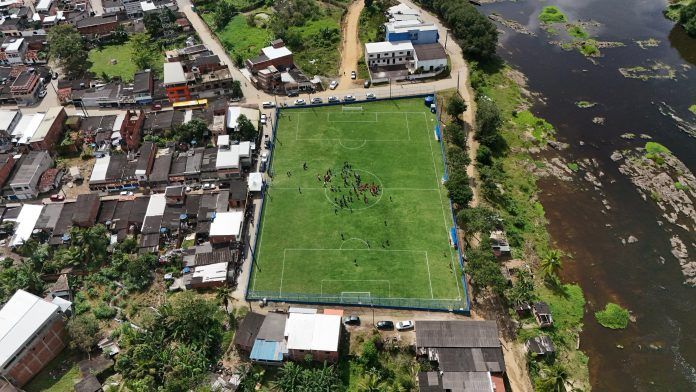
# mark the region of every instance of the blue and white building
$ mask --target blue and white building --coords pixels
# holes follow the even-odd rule
[[[403,21],[397,21],[385,23],[385,38],[387,42],[408,41],[415,45],[437,43],[439,39],[439,33],[437,27],[431,23],[424,23],[419,20],[407,20]]]

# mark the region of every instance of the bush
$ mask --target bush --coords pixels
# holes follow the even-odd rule
[[[117,311],[114,309],[105,304],[103,304],[93,310],[94,316],[98,319],[110,319],[116,316]]]
[[[547,6],[542,9],[542,11],[539,16],[539,20],[544,23],[562,23],[566,22],[566,16],[560,11],[558,7],[554,6]]]
[[[608,303],[604,310],[595,312],[595,317],[599,324],[606,328],[615,329],[623,329],[627,327],[630,316],[629,311],[614,303]]]
[[[690,36],[696,37],[696,1],[692,1],[686,6],[682,7],[679,13],[679,22]]]
[[[469,184],[469,178],[464,168],[456,170],[453,170],[449,175],[449,177],[445,184],[448,191],[448,195],[452,202],[458,205],[458,208],[465,208],[473,198],[473,192]]]

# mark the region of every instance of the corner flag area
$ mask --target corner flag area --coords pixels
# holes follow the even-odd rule
[[[451,246],[449,238],[453,223],[447,192],[443,185],[443,164],[440,145],[435,136],[436,119],[420,97],[408,99],[297,109],[281,109],[270,171],[272,179],[265,195],[265,203],[248,291],[248,298],[332,304],[344,304],[462,311],[468,310],[457,251]]]

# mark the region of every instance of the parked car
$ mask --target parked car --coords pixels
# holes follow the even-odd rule
[[[152,110],[154,111],[158,111],[162,109],[162,106],[159,104],[155,104],[152,106]]]
[[[401,321],[396,324],[396,329],[400,331],[409,330],[409,329],[413,329],[415,325],[413,321],[411,320],[407,320],[405,321]]]
[[[294,105],[297,106],[307,105],[306,104],[306,103],[304,99],[298,99],[294,101]]]
[[[369,80],[365,80],[363,84],[364,88],[368,89],[371,85],[371,81]]]
[[[185,187],[185,192],[188,193],[192,191],[192,188],[190,186],[186,186],[188,187]]]
[[[273,108],[275,107],[275,103],[271,101],[264,101],[266,102],[262,102],[262,108]]]
[[[328,96],[328,102],[331,103],[336,103],[340,102],[340,99],[338,97],[334,96],[330,96],[329,98]]]
[[[260,156],[260,160],[262,163],[266,163],[268,161],[269,153],[267,150],[265,150],[261,152]]]
[[[344,324],[349,325],[360,325],[360,318],[357,316],[351,315],[353,316],[345,316],[343,320]]]
[[[356,98],[354,96],[350,95],[346,95],[343,100],[345,102],[351,102],[356,100]]]
[[[54,194],[50,196],[50,200],[55,202],[60,201],[62,201],[66,198],[61,194]]]
[[[47,90],[45,89],[39,91],[38,96],[40,98],[44,98],[47,94]]]
[[[207,183],[203,184],[203,189],[206,190],[211,190],[216,188],[216,184],[212,183]]]
[[[135,194],[131,191],[121,191],[120,194],[122,196],[131,196]]]
[[[369,100],[375,100],[376,98],[375,94],[371,93],[367,93],[369,94],[366,94],[366,99]]]
[[[57,72],[52,74],[52,78],[53,80],[57,80],[59,75]]]
[[[319,104],[323,103],[323,101],[322,99],[318,97],[315,97],[311,99],[311,104]]]
[[[376,323],[376,328],[380,330],[390,330],[394,329],[394,323],[391,321],[387,321],[383,320]]]
[[[262,113],[260,117],[260,122],[262,125],[266,125],[267,121],[267,115],[264,113]]]
[[[291,91],[288,91],[287,94],[288,97],[295,97],[299,96],[299,91],[295,90]]]
[[[329,88],[332,90],[336,89],[336,88],[338,85],[338,81],[334,80],[330,82]]]
[[[357,79],[357,75],[356,71],[351,71],[351,79],[353,80]]]

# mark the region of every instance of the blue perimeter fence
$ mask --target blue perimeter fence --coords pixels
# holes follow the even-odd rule
[[[428,311],[444,311],[470,315],[470,301],[468,293],[468,287],[464,272],[465,260],[456,237],[452,239],[453,243],[457,244],[456,248],[461,270],[461,278],[464,300],[442,299],[393,298],[374,297],[352,292],[350,296],[312,293],[281,293],[277,291],[270,291],[250,290],[251,279],[256,265],[256,253],[260,237],[259,235],[263,225],[263,217],[266,201],[267,183],[262,190],[262,201],[255,236],[254,246],[250,247],[252,255],[252,263],[250,272],[247,279],[246,301],[264,300],[272,302],[279,302],[322,305],[336,305],[401,309],[408,309]],[[357,100],[349,103],[345,102],[303,106],[289,106],[275,109],[267,172],[273,179],[272,165],[274,156],[277,128],[281,110],[301,109],[310,107],[333,106],[370,103],[370,102],[419,98],[433,96],[436,107],[436,124],[434,132],[438,139],[440,147],[444,170],[444,179],[448,179],[447,161],[440,127],[441,119],[441,109],[436,98],[436,93],[426,93],[371,100]],[[457,229],[455,212],[451,200],[448,199],[455,235]]]

